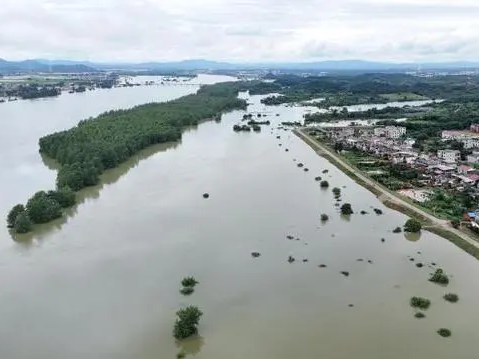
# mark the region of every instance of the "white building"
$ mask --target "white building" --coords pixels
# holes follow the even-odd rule
[[[473,153],[472,154],[467,156],[467,162],[469,163],[478,164],[479,162],[479,151],[473,151]]]
[[[454,163],[460,160],[460,151],[456,150],[438,150],[437,153],[438,158],[439,158],[445,162],[448,163]]]
[[[386,126],[384,127],[376,127],[374,130],[374,135],[377,136],[382,136],[390,138],[396,139],[402,136],[402,135],[406,134],[406,128],[401,126]]]
[[[468,131],[442,131],[441,137],[444,141],[455,140],[460,142],[464,144],[464,149],[479,148],[479,133]]]

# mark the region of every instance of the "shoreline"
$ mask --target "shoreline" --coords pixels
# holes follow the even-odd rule
[[[295,129],[291,131],[309,146],[319,155],[325,158],[357,183],[371,192],[387,207],[402,213],[412,218],[419,220],[423,225],[423,229],[435,234],[446,239],[477,259],[479,259],[479,243],[464,233],[451,227],[447,221],[435,217],[414,205],[409,203],[383,188],[372,180],[368,178],[358,169],[344,161],[341,157],[330,150],[327,146],[304,132],[303,129]]]

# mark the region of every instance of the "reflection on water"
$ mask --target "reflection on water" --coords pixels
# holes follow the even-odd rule
[[[135,167],[142,161],[159,152],[163,152],[174,149],[181,144],[181,140],[173,143],[164,143],[151,146],[139,152],[117,167],[113,169],[108,170],[101,175],[99,184],[94,186],[88,187],[76,193],[77,204],[63,211],[64,215],[56,220],[43,224],[35,225],[33,232],[23,234],[19,234],[9,229],[9,233],[13,240],[27,245],[34,239],[41,241],[44,236],[60,230],[67,223],[69,219],[76,215],[80,205],[91,199],[99,199],[101,190],[106,186],[116,182],[131,169]],[[42,154],[41,157],[43,163],[51,170],[59,170],[60,166],[57,161]],[[194,126],[187,130],[194,130]]]
[[[201,350],[205,343],[204,338],[201,336],[196,336],[194,337],[179,341],[176,341],[176,345],[179,350],[179,353],[183,353],[187,356],[196,356]]]
[[[421,237],[421,232],[415,233],[408,232],[404,232],[404,236],[408,241],[415,242],[419,241],[419,240]]]

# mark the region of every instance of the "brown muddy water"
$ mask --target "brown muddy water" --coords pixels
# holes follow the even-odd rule
[[[232,128],[245,112],[237,111],[224,115],[221,123],[207,122],[187,131],[180,143],[149,148],[118,168],[105,174],[101,185],[81,192],[81,202],[64,219],[45,226],[18,243],[2,228],[0,234],[0,359],[85,359],[175,358],[180,349],[199,359],[267,359],[322,358],[335,359],[476,358],[479,286],[474,282],[479,273],[479,263],[446,240],[424,231],[418,239],[391,232],[406,221],[406,216],[384,207],[376,198],[314,152],[290,132],[264,125],[261,133],[233,133]],[[97,101],[98,91],[79,104],[75,110],[66,106],[61,98],[48,102],[18,102],[7,116],[0,105],[2,129],[1,176],[1,210],[4,217],[11,205],[24,200],[36,190],[53,187],[55,165],[37,154],[37,140],[44,132],[69,127],[80,119],[108,108],[96,107],[87,114],[79,110]],[[177,344],[171,334],[176,310],[186,304],[196,304],[205,312],[199,327],[201,337]],[[264,107],[255,96],[249,110],[266,112],[272,122],[300,120],[304,109],[293,107]],[[432,304],[425,319],[416,319],[408,301],[413,295],[431,298]],[[433,261],[453,276],[447,289],[427,281]],[[330,188],[341,187],[343,202],[350,202],[357,213],[346,219],[339,214]],[[179,295],[180,279],[192,274],[201,282],[191,297]],[[160,100],[159,88],[132,88],[153,91],[137,97],[138,101]],[[441,298],[447,291],[460,295],[458,304],[450,304]],[[452,330],[452,338],[441,338],[435,331],[443,326]],[[320,175],[332,185],[324,191],[313,178]],[[383,209],[383,216],[373,215],[372,206]],[[328,223],[320,223],[321,212],[330,216]],[[129,106],[112,99],[111,107]],[[260,258],[252,259],[253,250],[261,253]],[[293,264],[286,262],[290,255],[297,259]],[[301,161],[309,171],[296,167]],[[292,235],[300,240],[287,240],[286,235]],[[206,201],[201,194],[211,193]],[[416,262],[426,265],[417,269]],[[359,215],[364,208],[369,214]],[[340,271],[350,272],[346,278]]]

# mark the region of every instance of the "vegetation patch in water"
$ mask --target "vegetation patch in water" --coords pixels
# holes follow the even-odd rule
[[[426,315],[422,312],[416,312],[414,316],[415,316],[415,318],[421,319],[426,317]]]
[[[320,187],[323,188],[328,188],[329,186],[329,182],[325,180],[322,180],[320,184]]]
[[[439,284],[446,285],[449,283],[449,279],[447,275],[445,274],[443,270],[439,268],[434,272],[429,280],[430,281]]]
[[[446,328],[441,328],[437,330],[437,332],[440,336],[445,337],[450,337],[452,334],[451,330],[450,330]]]
[[[404,227],[405,232],[416,233],[420,232],[422,227],[421,222],[415,219],[408,219],[405,224]]]
[[[173,334],[175,338],[179,340],[184,339],[197,334],[198,330],[197,328],[200,319],[203,314],[199,308],[195,306],[189,306],[176,312],[177,318],[174,325]]]
[[[393,233],[401,233],[402,231],[401,227],[397,226],[399,227],[396,227],[393,231]]]
[[[321,214],[321,221],[323,222],[328,221],[329,217],[327,214]]]
[[[453,303],[454,303],[458,302],[459,298],[457,294],[452,293],[448,293],[443,296],[443,298],[447,301]]]
[[[194,277],[190,276],[182,279],[181,284],[184,287],[194,287],[199,283]]]
[[[410,299],[410,303],[411,307],[420,309],[425,310],[429,308],[431,304],[430,300],[422,297],[417,297],[415,296]]]
[[[344,215],[350,215],[354,213],[352,209],[352,207],[350,203],[344,203],[341,207],[341,213]]]

